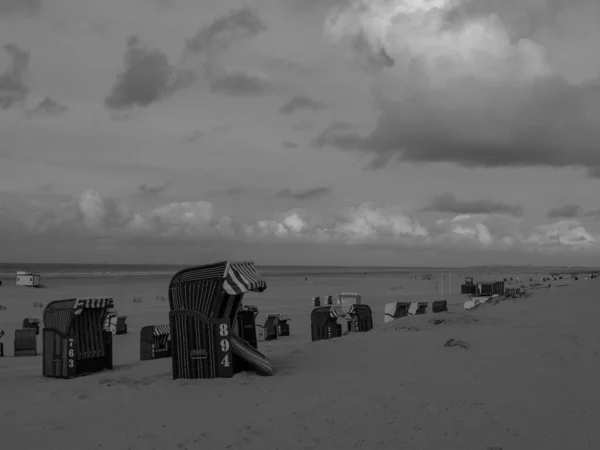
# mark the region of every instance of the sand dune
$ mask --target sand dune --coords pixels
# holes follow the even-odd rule
[[[114,336],[115,370],[72,380],[42,379],[40,357],[0,358],[0,441],[3,448],[83,449],[238,449],[483,449],[600,449],[600,432],[596,424],[600,411],[596,386],[600,373],[600,346],[596,322],[600,307],[596,299],[600,280],[553,282],[569,286],[537,291],[532,297],[510,300],[466,312],[461,308],[464,297],[457,294],[461,280],[455,279],[452,296],[444,296],[452,305],[448,313],[408,317],[383,325],[383,306],[390,301],[440,299],[433,280],[428,288],[410,288],[423,281],[371,274],[364,277],[266,279],[270,287],[262,294],[247,295],[246,303],[257,304],[263,313],[285,312],[291,315],[292,336],[260,345],[278,371],[275,377],[261,377],[251,373],[239,373],[232,379],[172,381],[170,359],[139,362],[139,330],[143,325],[167,323],[168,305],[155,298],[166,295],[168,279],[92,280],[55,280],[45,289],[17,288],[6,284],[0,288],[0,303],[8,308],[0,313],[0,325],[7,333],[3,340],[7,357],[12,355],[12,335],[24,317],[41,317],[41,309],[32,307],[33,302],[88,295],[114,295],[119,313],[128,315],[129,335]],[[356,290],[373,309],[375,330],[328,341],[310,342],[310,297]],[[444,346],[450,338],[464,342],[468,348]],[[498,273],[478,276],[489,280],[503,276]],[[142,297],[142,303],[132,303],[133,297]]]

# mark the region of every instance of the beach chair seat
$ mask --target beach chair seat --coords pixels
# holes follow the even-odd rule
[[[39,328],[40,320],[36,318],[24,318],[23,321],[22,325],[22,329],[31,329],[35,330],[35,334],[39,336]]]
[[[105,329],[107,310],[113,307],[115,301],[110,297],[90,297],[61,300],[49,302],[44,311],[43,346],[43,375],[47,377],[66,378],[73,378],[83,375],[113,368],[112,333]]]
[[[445,300],[437,300],[439,301],[434,301],[432,304],[432,312],[435,313],[447,312],[448,310],[447,301]]]
[[[140,360],[143,361],[164,358],[171,357],[171,346],[170,329],[169,325],[152,325],[148,326],[144,326],[140,331]]]
[[[263,326],[265,330],[265,340],[269,341],[272,340],[276,340],[279,336],[278,332],[279,328],[279,315],[268,315]]]
[[[29,328],[27,329],[19,329],[15,330],[14,347],[14,357],[29,356],[37,356],[37,339],[36,334],[34,329]]]
[[[173,276],[169,285],[169,316],[172,344],[172,357],[173,379],[182,378],[190,379],[201,378],[232,377],[235,372],[232,349],[232,334],[244,294],[249,291],[260,292],[266,290],[266,283],[255,270],[252,262],[236,262],[225,261],[206,265],[187,268],[179,271]]]
[[[311,313],[311,337],[313,342],[315,341],[334,338],[342,336],[342,326],[337,321],[337,315],[331,315],[332,307],[330,306],[322,306],[314,309]]]

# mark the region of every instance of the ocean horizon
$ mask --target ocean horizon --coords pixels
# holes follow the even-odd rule
[[[190,264],[101,264],[79,263],[28,263],[6,262],[0,264],[0,279],[14,279],[18,270],[40,274],[42,278],[68,278],[113,277],[143,277],[170,276],[179,270],[190,266]],[[370,274],[397,274],[426,271],[437,272],[450,270],[454,271],[474,269],[507,270],[512,270],[516,271],[547,268],[552,269],[592,269],[588,267],[576,266],[506,266],[500,265],[488,266],[438,267],[414,266],[332,266],[300,265],[264,265],[256,264],[257,269],[262,275],[270,277],[305,276],[347,275]]]

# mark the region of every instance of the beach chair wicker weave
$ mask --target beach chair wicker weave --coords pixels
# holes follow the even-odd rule
[[[179,271],[173,276],[169,285],[169,301],[170,311],[169,316],[172,345],[172,357],[173,379],[182,378],[190,379],[203,378],[232,377],[234,372],[232,345],[231,338],[244,293],[251,291],[262,292],[266,289],[266,283],[257,272],[252,262],[236,262],[225,261],[206,265],[187,268]]]
[[[43,375],[47,377],[72,378],[85,374],[113,368],[112,359],[112,332],[104,330],[106,311],[114,305],[113,299],[109,297],[97,297],[93,298],[80,298],[61,300],[50,302],[44,310],[43,346]]]

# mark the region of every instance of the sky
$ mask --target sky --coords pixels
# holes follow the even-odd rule
[[[594,0],[105,0],[0,0],[0,262],[202,263],[225,259],[249,259],[261,264],[441,266],[496,264],[598,265],[600,258],[600,44],[600,2]]]

